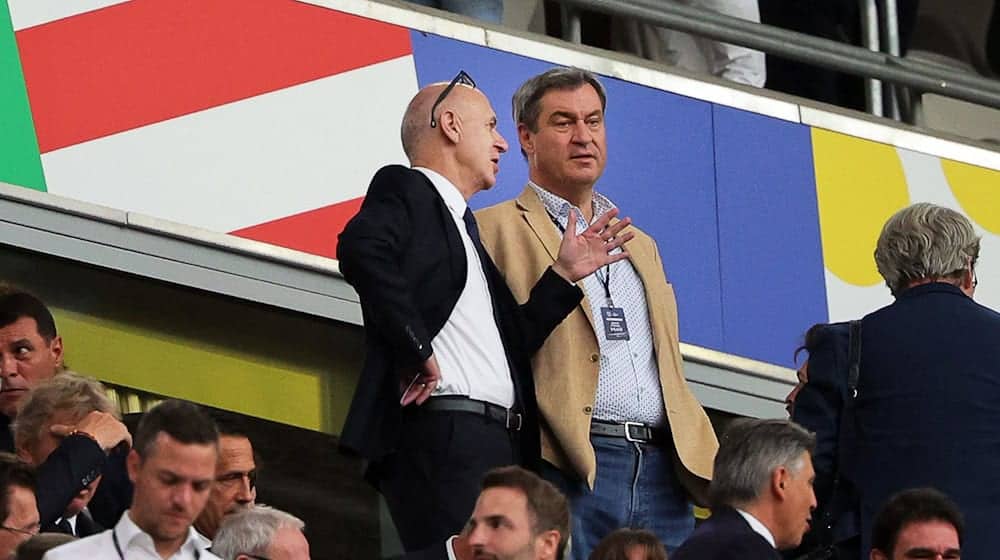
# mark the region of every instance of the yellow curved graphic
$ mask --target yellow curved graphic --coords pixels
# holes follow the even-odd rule
[[[892,214],[909,204],[909,194],[901,162],[895,149],[891,146],[814,128],[812,135],[818,206],[825,266],[831,272],[845,282],[859,286],[871,286],[881,283],[873,258],[874,247],[883,224]]]
[[[1000,172],[968,164],[941,158],[942,169],[954,195],[965,213],[981,227],[994,234],[1000,234]]]

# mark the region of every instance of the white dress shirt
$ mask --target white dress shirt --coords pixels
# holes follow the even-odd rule
[[[457,227],[465,252],[468,263],[465,286],[447,321],[431,342],[432,348],[441,372],[441,380],[432,396],[460,395],[510,408],[514,403],[514,389],[509,366],[500,333],[493,314],[493,302],[479,256],[467,232],[463,216],[467,208],[466,201],[458,189],[446,178],[430,169],[418,167],[414,168],[428,177],[443,200]],[[423,294],[414,294],[418,299]],[[423,232],[413,232],[419,236]]]
[[[453,546],[453,542],[456,537],[457,536],[453,535],[447,540],[445,545],[446,547],[446,551],[448,556],[448,560],[458,560],[455,552]]]
[[[760,535],[774,548],[776,548],[774,537],[768,528],[751,514],[736,507],[736,510],[747,522],[750,526],[752,530]]]
[[[114,528],[52,549],[44,555],[43,560],[77,560],[82,559],[121,560],[163,560],[156,550],[152,538],[138,527],[131,519],[127,510]],[[205,550],[200,543],[193,528],[189,528],[187,538],[176,553],[167,560],[218,560],[218,557]]]

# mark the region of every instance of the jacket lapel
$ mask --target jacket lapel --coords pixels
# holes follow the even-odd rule
[[[522,192],[516,200],[517,206],[525,220],[543,246],[553,262],[557,260],[561,237],[550,216],[546,210],[541,200],[529,184]],[[594,329],[594,321],[586,293],[583,289],[584,296],[579,305],[591,325]]]

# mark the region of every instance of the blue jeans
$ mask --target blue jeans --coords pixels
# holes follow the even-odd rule
[[[542,475],[562,490],[571,502],[572,524],[572,560],[586,560],[601,539],[616,529],[624,527],[647,529],[657,535],[671,554],[694,530],[693,508],[675,475],[672,449],[645,444],[634,443],[621,438],[591,435],[591,441],[596,452],[597,468],[594,491],[590,492],[586,483],[573,475],[567,476],[548,463],[543,464]]]
[[[498,24],[502,22],[503,10],[503,0],[409,0],[413,3],[444,10],[454,13],[476,18],[484,21]]]

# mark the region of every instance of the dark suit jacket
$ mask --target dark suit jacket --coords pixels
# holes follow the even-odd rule
[[[856,407],[856,442],[848,466],[849,477],[856,482],[861,502],[861,535],[867,540],[875,513],[893,493],[908,488],[932,485],[955,499],[967,518],[962,550],[970,558],[990,558],[1000,544],[1000,534],[995,531],[996,519],[1000,518],[1000,314],[978,304],[950,284],[934,283],[909,288],[893,303],[863,318],[861,366]],[[828,368],[813,369],[811,355],[807,389],[829,397],[833,412],[845,393],[846,377]],[[836,440],[836,422],[809,426],[817,431],[820,450],[824,441]],[[846,362],[846,344],[821,347],[817,359],[829,352],[840,352]],[[867,558],[868,540],[863,541],[862,555]]]
[[[402,367],[413,368],[432,355],[431,341],[448,319],[465,284],[468,263],[458,230],[446,205],[424,173],[393,164],[376,172],[359,213],[348,223],[339,239],[338,256],[342,273],[359,294],[366,330],[366,359],[341,437],[341,445],[374,462],[395,451],[401,418],[400,391],[397,370]],[[483,261],[497,314],[503,342],[513,374],[517,401],[525,416],[520,438],[522,459],[530,466],[537,464],[540,452],[535,400],[529,360],[555,326],[581,301],[582,292],[549,269],[540,279],[527,303],[519,307],[493,262],[486,256]]]
[[[65,438],[61,443],[37,469],[37,486],[36,495],[40,521],[43,525],[54,523],[64,512],[66,505],[88,484],[101,474],[106,462],[106,457],[102,449],[90,438],[78,435]],[[10,419],[0,414],[0,451],[15,452]]]
[[[858,535],[860,531],[856,490],[855,471],[851,463],[855,457],[855,432],[849,428],[845,433],[846,457],[839,457],[841,411],[849,398],[847,383],[849,364],[849,324],[845,322],[826,325],[819,329],[808,348],[809,356],[808,370],[810,382],[804,386],[796,398],[792,420],[815,434],[817,439],[816,448],[812,456],[815,473],[814,489],[819,506],[813,516],[814,525],[811,533],[806,535],[800,553],[808,552],[816,548],[818,542],[842,542]],[[817,541],[826,529],[818,525],[830,516],[829,541]],[[840,471],[840,479],[836,488],[837,495],[833,495],[835,477],[838,473],[837,467],[841,459],[847,462]]]
[[[754,531],[740,514],[732,508],[722,507],[714,510],[710,518],[697,527],[693,534],[674,552],[670,556],[670,560],[778,560],[782,557],[763,537]]]

